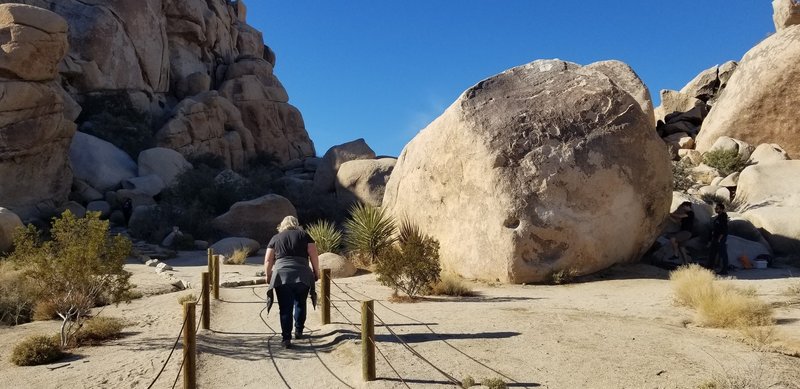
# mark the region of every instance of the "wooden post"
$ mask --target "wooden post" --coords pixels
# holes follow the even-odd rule
[[[210,274],[207,272],[203,272],[201,275],[201,284],[203,285],[201,293],[202,295],[202,329],[206,330],[210,329],[210,283],[209,278]]]
[[[214,254],[214,250],[210,248],[207,250],[208,262],[208,273],[213,276],[213,270],[214,264],[213,260]],[[211,287],[210,283],[211,279],[208,279],[209,283],[204,284]]]
[[[374,334],[374,304],[372,300],[367,301],[362,301],[361,307],[362,319],[362,376],[365,381],[372,381],[376,379],[375,351]]]
[[[196,389],[196,349],[195,326],[195,317],[196,303],[187,301],[184,305],[184,318],[186,322],[183,333],[184,345],[183,349],[184,367],[183,373],[185,389]]]
[[[330,301],[331,269],[322,269],[321,287],[320,300],[320,304],[321,320],[323,325],[329,324],[331,323],[330,306]]]
[[[214,255],[213,266],[212,287],[213,285],[213,296],[215,300],[219,300],[219,296],[220,274],[220,255]]]

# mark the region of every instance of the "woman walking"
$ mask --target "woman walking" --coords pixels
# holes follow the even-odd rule
[[[269,283],[269,290],[275,290],[278,300],[280,321],[282,333],[282,345],[286,348],[291,348],[291,331],[294,318],[295,339],[302,339],[306,314],[306,300],[311,289],[319,277],[319,268],[318,255],[315,243],[311,236],[300,228],[297,218],[293,216],[287,216],[279,225],[277,234],[269,242],[265,257],[266,276]]]

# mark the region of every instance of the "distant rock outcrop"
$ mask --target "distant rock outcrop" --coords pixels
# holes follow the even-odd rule
[[[65,117],[65,100],[57,83],[53,82],[57,78],[56,68],[67,50],[67,23],[59,16],[47,10],[20,4],[1,4],[0,11],[0,45],[4,48],[0,52],[0,136],[0,205],[8,208],[24,219],[36,216],[42,207],[53,208],[66,201],[72,182],[72,176],[67,157],[67,151],[76,128],[75,124]]]
[[[776,30],[779,31],[790,26],[800,24],[800,3],[796,0],[773,0],[772,4],[774,9],[773,18]]]
[[[669,158],[649,116],[635,98],[612,77],[592,68],[550,59],[517,67],[485,80],[464,92],[443,114],[422,131],[403,150],[387,186],[383,204],[393,214],[407,216],[439,241],[443,267],[470,278],[523,282],[543,281],[555,272],[569,269],[581,274],[594,272],[616,263],[637,260],[652,244],[669,210],[671,198]]]
[[[782,146],[791,157],[800,156],[800,127],[797,120],[797,107],[800,100],[800,66],[797,65],[800,60],[800,26],[792,26],[784,29],[766,39],[748,52],[743,58],[722,94],[703,123],[702,130],[697,138],[697,150],[702,152],[708,150],[720,136],[729,136],[755,145],[763,143],[776,143]]]
[[[377,207],[381,205],[384,195],[386,185],[397,160],[393,158],[383,158],[370,160],[356,160],[343,163],[338,170],[336,181],[336,194],[340,209],[346,211],[356,202],[372,205]]]

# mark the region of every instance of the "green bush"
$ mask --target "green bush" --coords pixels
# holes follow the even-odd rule
[[[340,231],[336,229],[334,224],[326,220],[321,220],[306,227],[306,231],[314,240],[319,253],[338,253],[341,245],[342,235]]]
[[[685,162],[681,161],[672,161],[672,176],[673,190],[678,191],[685,192],[691,188],[694,184],[690,174],[690,168]]]
[[[393,288],[396,295],[398,290],[402,290],[410,297],[414,297],[421,293],[429,290],[431,286],[439,281],[441,269],[439,262],[439,243],[435,239],[421,233],[418,227],[409,221],[405,220],[400,224],[399,238],[396,246],[392,245],[384,248],[378,257],[375,266],[375,270],[378,275],[378,281],[384,285]]]
[[[61,345],[66,346],[73,337],[91,308],[99,301],[119,302],[129,301],[128,294],[132,286],[129,281],[131,274],[124,270],[124,263],[131,250],[131,242],[120,235],[109,236],[109,221],[99,220],[99,212],[88,212],[85,218],[77,218],[69,211],[65,211],[60,218],[54,219],[51,230],[52,241],[41,241],[39,231],[32,226],[20,231],[15,238],[15,251],[8,257],[23,269],[41,292],[39,301],[49,302],[55,306],[55,312],[62,318]]]
[[[723,150],[714,150],[706,152],[703,156],[703,160],[706,165],[716,168],[723,176],[727,176],[733,173],[742,171],[747,165],[746,161],[742,160],[739,155],[738,151],[734,150]]]
[[[12,267],[10,263],[4,261],[0,263],[0,324],[15,325],[26,323],[32,320],[36,299],[38,292],[31,281],[21,270],[17,270]]]
[[[357,203],[350,209],[350,217],[344,222],[345,230],[345,235],[344,237],[346,245],[349,250],[358,252],[369,257],[370,261],[374,264],[380,253],[391,246],[395,240],[394,235],[397,229],[394,220],[382,209],[367,205]]]
[[[83,345],[95,345],[107,340],[118,338],[126,325],[122,319],[114,317],[98,317],[96,316],[85,321],[83,325],[77,332],[75,338],[75,343],[80,346]]]
[[[36,335],[31,336],[14,346],[11,357],[11,362],[19,366],[30,366],[46,364],[59,360],[64,354],[59,344],[58,338],[53,336]]]

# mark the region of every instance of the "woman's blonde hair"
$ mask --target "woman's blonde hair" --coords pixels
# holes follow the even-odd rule
[[[297,218],[293,216],[286,216],[279,225],[277,229],[279,233],[288,230],[295,230],[300,229],[299,222]]]

